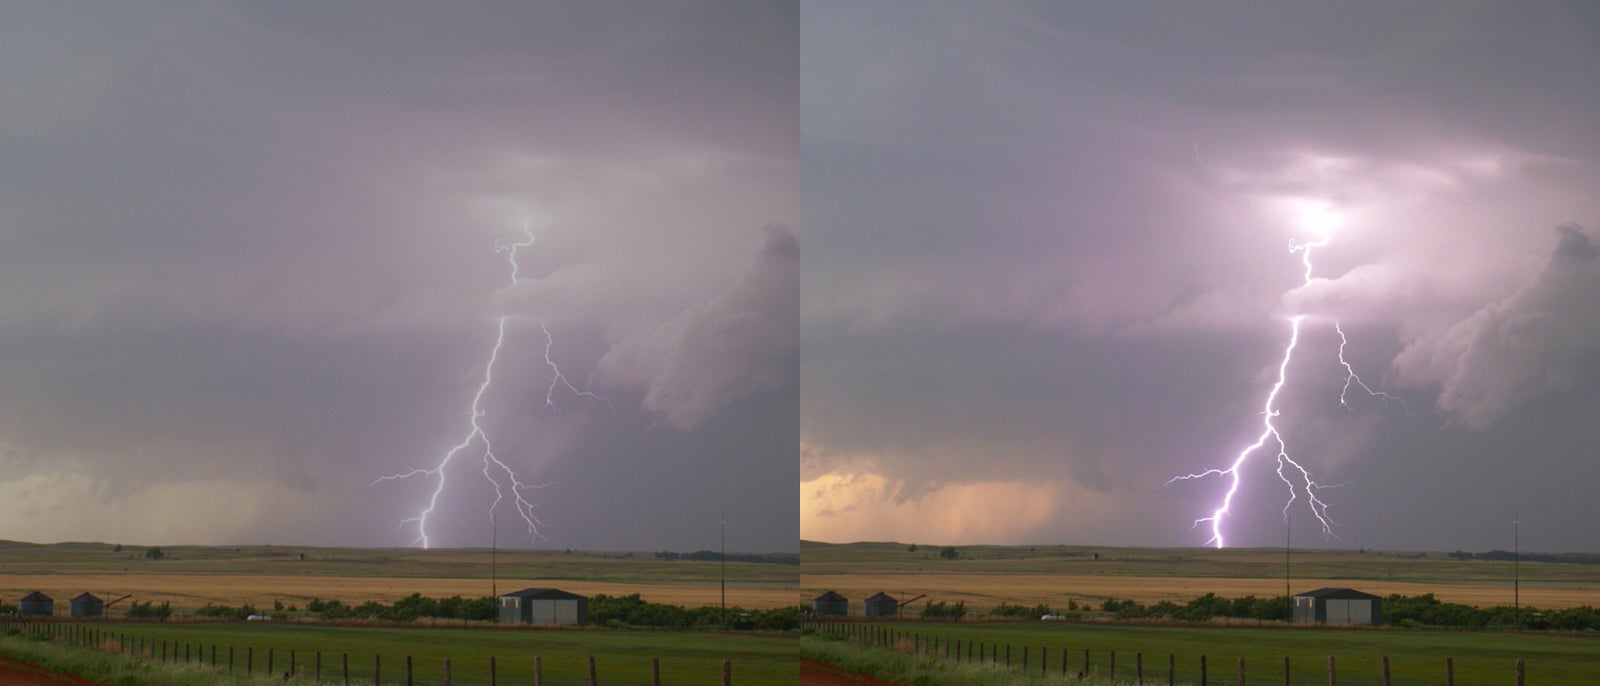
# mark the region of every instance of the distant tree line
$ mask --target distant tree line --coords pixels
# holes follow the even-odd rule
[[[1478,553],[1459,551],[1450,552],[1449,557],[1460,560],[1475,560],[1512,561],[1516,560],[1536,562],[1600,565],[1600,554],[1590,553],[1517,553],[1501,550],[1494,550],[1488,552]]]
[[[796,554],[772,553],[729,553],[725,556],[727,561],[750,563],[777,564],[796,565],[800,564],[800,556]],[[666,560],[718,561],[724,560],[723,554],[717,551],[701,550],[690,553],[681,553],[666,551],[655,552],[655,558]]]

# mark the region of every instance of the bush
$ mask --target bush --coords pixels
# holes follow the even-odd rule
[[[170,602],[164,602],[158,606],[154,605],[152,601],[141,603],[133,601],[126,614],[127,618],[164,620],[170,617],[171,613]]]
[[[958,620],[962,619],[967,613],[963,601],[948,604],[945,600],[934,603],[930,602],[922,609],[921,616],[925,618],[953,619]]]

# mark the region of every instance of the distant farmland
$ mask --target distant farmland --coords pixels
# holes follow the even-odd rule
[[[801,601],[806,602],[830,589],[849,597],[853,614],[861,614],[861,599],[881,591],[903,598],[926,594],[925,600],[967,603],[968,609],[982,613],[1002,603],[1066,608],[1070,602],[1098,604],[1108,597],[1150,603],[1166,600],[1182,602],[1209,592],[1225,597],[1282,596],[1285,588],[1285,561],[1283,549],[1155,549],[1072,546],[956,546],[957,559],[940,558],[944,546],[920,545],[914,553],[906,542],[837,544],[802,542]],[[1327,586],[1350,586],[1376,595],[1433,593],[1440,601],[1482,606],[1512,604],[1512,561],[1451,558],[1447,553],[1297,550],[1290,556],[1290,588],[1296,593]],[[1553,609],[1600,604],[1600,565],[1523,561],[1518,568],[1522,606]]]
[[[36,589],[56,599],[58,613],[65,614],[67,600],[86,591],[108,600],[131,593],[140,602],[170,602],[179,612],[211,603],[236,606],[248,603],[269,609],[276,601],[301,607],[312,598],[337,599],[348,603],[389,602],[416,592],[431,597],[478,597],[536,586],[556,587],[580,594],[640,595],[648,601],[693,607],[720,602],[720,564],[711,561],[658,559],[655,554],[577,551],[500,551],[492,566],[489,549],[438,550],[335,548],[287,546],[162,546],[162,559],[149,559],[146,547],[85,543],[41,545],[0,541],[0,601],[13,605],[18,597]],[[793,564],[730,561],[727,565],[727,603],[753,609],[769,609],[794,604],[798,567]]]

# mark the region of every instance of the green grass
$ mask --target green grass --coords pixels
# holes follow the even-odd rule
[[[145,652],[160,655],[162,640],[181,663],[184,643],[190,645],[191,658],[203,659],[209,671],[211,646],[217,646],[219,669],[226,669],[228,648],[234,648],[234,674],[244,674],[247,651],[254,649],[253,673],[265,673],[268,650],[272,652],[274,673],[285,673],[293,650],[297,672],[309,679],[319,649],[325,681],[342,677],[342,660],[348,655],[352,683],[372,683],[374,655],[381,655],[383,683],[403,683],[406,657],[412,657],[414,684],[442,684],[444,659],[449,658],[454,685],[488,684],[489,658],[495,657],[499,683],[531,683],[535,655],[541,658],[545,685],[587,684],[587,659],[594,655],[601,683],[650,683],[651,657],[659,657],[663,684],[718,684],[722,661],[730,659],[735,684],[797,684],[798,641],[793,637],[693,632],[669,632],[581,629],[361,627],[287,623],[187,623],[151,624],[113,622],[83,624],[114,635],[101,645],[120,645],[123,634],[136,646],[138,637],[144,637]],[[0,653],[10,655],[15,638],[0,643]]]
[[[1104,684],[1110,681],[1102,679],[1077,680],[1076,675],[1065,676],[1055,673],[1041,675],[1033,670],[1026,673],[987,664],[957,663],[867,647],[840,641],[809,637],[801,640],[801,655],[807,658],[837,666],[850,671],[870,674],[886,680],[920,686],[1031,686],[1039,684]]]
[[[1388,656],[1393,684],[1444,683],[1446,658],[1453,658],[1456,685],[1467,686],[1513,683],[1516,660],[1523,659],[1529,684],[1593,683],[1594,675],[1600,673],[1600,636],[1486,632],[1270,627],[1172,627],[1042,622],[1004,623],[938,623],[899,621],[876,625],[923,638],[938,637],[941,655],[946,639],[960,642],[963,657],[970,644],[980,644],[990,656],[998,645],[1003,664],[1005,647],[1010,645],[1012,663],[1020,670],[1023,647],[1028,646],[1031,672],[1039,669],[1040,649],[1047,649],[1050,671],[1060,672],[1061,650],[1069,650],[1068,671],[1074,675],[1084,668],[1084,650],[1089,652],[1088,674],[1109,676],[1112,650],[1116,652],[1116,673],[1120,680],[1133,677],[1141,653],[1146,683],[1166,683],[1168,654],[1176,656],[1176,681],[1199,681],[1199,656],[1207,656],[1209,681],[1213,683],[1236,683],[1237,662],[1243,657],[1250,683],[1281,683],[1284,657],[1290,658],[1291,684],[1327,684],[1327,656],[1334,656],[1340,685],[1381,684],[1381,658]],[[914,637],[898,642],[906,650],[918,641]],[[977,645],[971,645],[974,658],[980,653]]]

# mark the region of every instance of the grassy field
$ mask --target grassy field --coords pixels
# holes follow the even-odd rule
[[[63,611],[66,600],[86,591],[108,600],[131,593],[137,601],[169,602],[181,612],[209,603],[271,607],[274,601],[301,606],[314,597],[356,604],[369,600],[387,602],[417,592],[431,597],[491,595],[491,579],[497,573],[499,593],[530,587],[557,587],[583,595],[640,593],[648,601],[690,606],[719,603],[721,566],[715,562],[658,560],[653,554],[579,551],[500,551],[493,563],[489,550],[469,549],[436,550],[247,546],[239,547],[185,546],[163,547],[164,560],[145,559],[145,548],[128,547],[117,553],[112,545],[95,543],[33,544],[0,541],[0,601],[11,601],[35,589],[56,598]],[[793,604],[798,575],[795,564],[731,563],[727,563],[727,603],[753,609],[769,609]]]
[[[922,545],[913,553],[905,543],[831,544],[802,541],[801,602],[832,589],[853,600],[853,612],[860,613],[860,600],[880,591],[902,598],[926,594],[929,600],[965,601],[970,609],[984,611],[999,604],[1047,605],[1062,610],[1071,602],[1097,604],[1108,597],[1149,603],[1165,600],[1183,602],[1208,592],[1227,597],[1283,595],[1285,587],[1285,557],[1282,549],[1156,549],[1067,546],[958,546],[959,559],[940,559],[941,546]],[[1295,593],[1327,586],[1348,586],[1379,595],[1432,593],[1442,601],[1484,606],[1512,604],[1512,563],[1450,559],[1446,553],[1314,550],[1294,550],[1290,559],[1291,589]],[[1521,601],[1526,606],[1553,609],[1600,604],[1600,566],[1525,562],[1519,565]]]
[[[445,658],[451,659],[452,682],[459,686],[489,683],[489,659],[494,656],[499,683],[531,683],[535,656],[540,657],[545,685],[587,684],[587,659],[595,656],[600,683],[649,683],[652,657],[659,658],[663,684],[718,684],[723,660],[731,660],[734,684],[794,684],[798,682],[798,640],[792,637],[709,633],[482,627],[470,628],[406,628],[339,626],[282,622],[170,623],[90,622],[78,626],[92,626],[110,636],[99,644],[107,650],[121,646],[125,635],[135,645],[142,636],[146,652],[160,653],[161,640],[179,657],[187,643],[194,658],[210,664],[211,646],[217,646],[219,669],[226,669],[228,648],[234,648],[234,674],[245,674],[246,653],[254,649],[253,673],[265,673],[268,650],[272,651],[274,674],[286,673],[293,650],[297,673],[310,677],[320,650],[325,681],[342,677],[342,665],[347,655],[352,683],[373,683],[374,656],[381,656],[383,683],[403,683],[406,657],[412,657],[415,684],[442,684]],[[8,654],[21,638],[0,641],[0,654]]]
[[[1174,655],[1178,683],[1199,683],[1200,656],[1206,656],[1210,683],[1235,683],[1239,659],[1243,658],[1250,683],[1282,683],[1284,657],[1289,658],[1292,684],[1327,684],[1328,657],[1333,655],[1339,685],[1382,684],[1381,659],[1388,655],[1393,684],[1444,683],[1446,658],[1452,658],[1456,685],[1466,686],[1513,683],[1516,660],[1524,660],[1528,683],[1557,684],[1591,683],[1600,670],[1600,637],[1517,633],[1315,628],[1173,627],[1055,622],[991,623],[933,623],[902,620],[874,625],[902,632],[905,636],[938,637],[941,656],[948,641],[959,641],[963,657],[970,646],[975,659],[981,649],[992,657],[998,645],[1003,665],[1006,646],[1010,646],[1012,664],[1020,671],[1024,646],[1028,646],[1030,671],[1060,672],[1061,651],[1068,650],[1068,673],[1110,676],[1112,651],[1116,652],[1116,673],[1119,679],[1132,680],[1140,657],[1146,682],[1166,683],[1168,654]],[[821,655],[823,650],[812,637],[802,647],[802,655]],[[899,649],[909,652],[919,639],[903,638],[897,641]],[[1046,650],[1047,665],[1039,664],[1041,650]],[[932,683],[964,683],[956,678]]]

